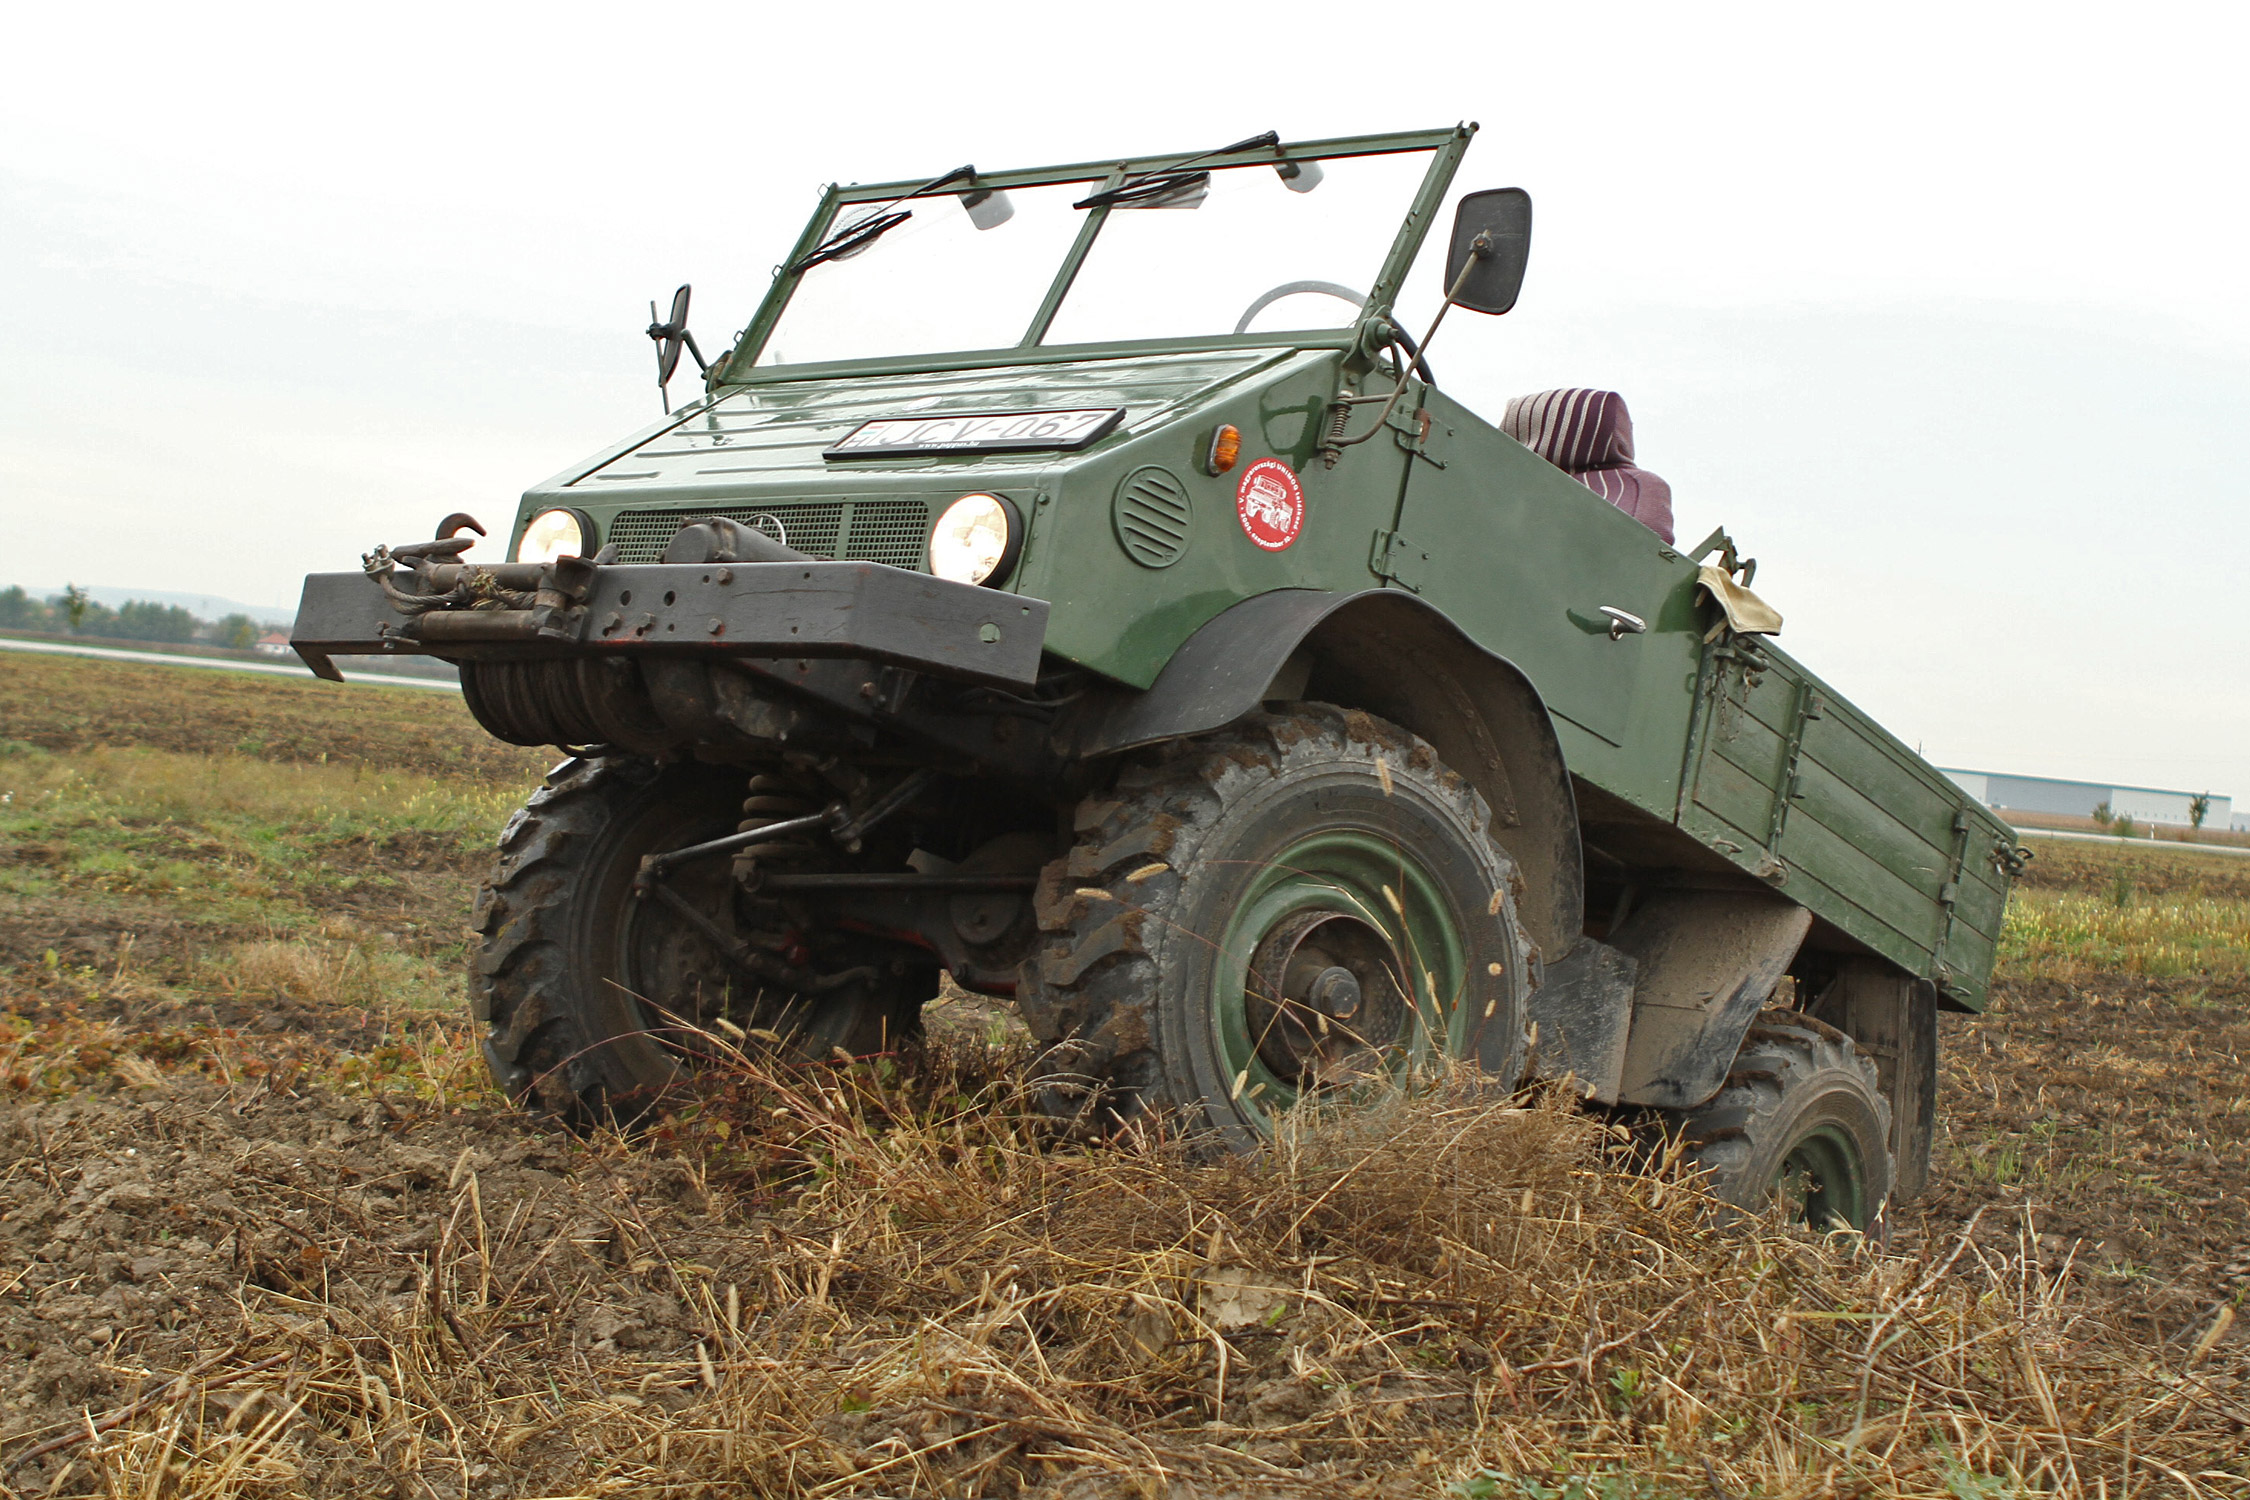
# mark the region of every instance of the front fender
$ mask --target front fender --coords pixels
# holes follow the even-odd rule
[[[1306,699],[1366,710],[1416,733],[1483,795],[1492,813],[1492,836],[1513,858],[1528,884],[1518,912],[1545,955],[1558,959],[1575,945],[1584,926],[1583,868],[1575,798],[1554,728],[1535,687],[1516,665],[1480,646],[1435,606],[1400,590],[1377,588],[1360,591],[1278,590],[1242,601],[1210,620],[1179,648],[1147,691],[1114,690],[1087,698],[1057,730],[1058,749],[1073,756],[1096,757],[1221,728],[1273,698]]]

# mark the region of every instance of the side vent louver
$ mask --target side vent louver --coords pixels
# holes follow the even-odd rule
[[[1179,560],[1189,546],[1192,509],[1189,493],[1181,479],[1160,466],[1147,466],[1129,473],[1117,488],[1113,503],[1113,523],[1120,545],[1135,562],[1150,568],[1163,568]]]

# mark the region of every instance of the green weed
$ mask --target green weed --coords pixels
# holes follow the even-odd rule
[[[1484,1468],[1448,1486],[1448,1500],[1664,1500],[1673,1493],[1653,1479],[1634,1474],[1620,1465],[1603,1464],[1585,1473],[1571,1474],[1550,1482],[1527,1474],[1510,1474]]]
[[[2240,976],[2250,972],[2250,900],[2187,896],[2153,903],[2120,898],[2121,884],[2106,897],[2021,887],[2012,895],[2001,933],[2000,971],[2017,978],[2077,981],[2096,973],[2122,973],[2158,978]]]
[[[43,753],[0,757],[0,846],[13,856],[0,862],[0,891],[19,896],[73,895],[160,900],[173,916],[226,927],[288,930],[306,926],[313,912],[362,887],[396,888],[386,854],[404,851],[421,863],[468,869],[478,862],[528,788],[318,765],[280,764],[129,748],[60,756]]]
[[[2020,1486],[2008,1477],[1971,1469],[1951,1452],[1939,1454],[1940,1469],[1949,1493],[1957,1500],[2008,1500],[2020,1492]]]

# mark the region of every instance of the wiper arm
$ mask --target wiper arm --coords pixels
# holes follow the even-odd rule
[[[1127,207],[1168,197],[1208,183],[1210,172],[1199,171],[1172,171],[1144,174],[1118,186],[1100,191],[1072,205],[1073,209],[1089,209],[1099,207]]]
[[[846,258],[858,253],[893,228],[911,218],[911,211],[897,210],[883,212],[861,219],[829,236],[811,251],[785,268],[792,273],[800,273],[817,265]]]
[[[912,217],[912,211],[896,208],[899,203],[929,194],[953,182],[975,179],[974,165],[964,165],[939,176],[903,195],[879,206],[870,213],[829,235],[811,250],[784,268],[789,274],[797,274],[823,263],[844,259],[861,252],[884,234]]]
[[[1270,131],[1221,148],[1185,158],[1169,167],[1131,177],[1116,186],[1099,191],[1071,205],[1075,209],[1127,206],[1157,200],[1199,185],[1210,178],[1207,170],[1182,170],[1208,158],[1279,145],[1278,132]]]

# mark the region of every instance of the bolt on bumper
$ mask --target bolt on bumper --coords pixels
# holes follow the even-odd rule
[[[1037,678],[1049,610],[1047,602],[868,562],[811,562],[587,565],[575,601],[527,608],[441,607],[407,614],[364,572],[317,573],[307,576],[290,644],[316,675],[341,681],[333,656],[429,654],[460,660],[644,654],[876,660],[967,680],[1026,686]]]

